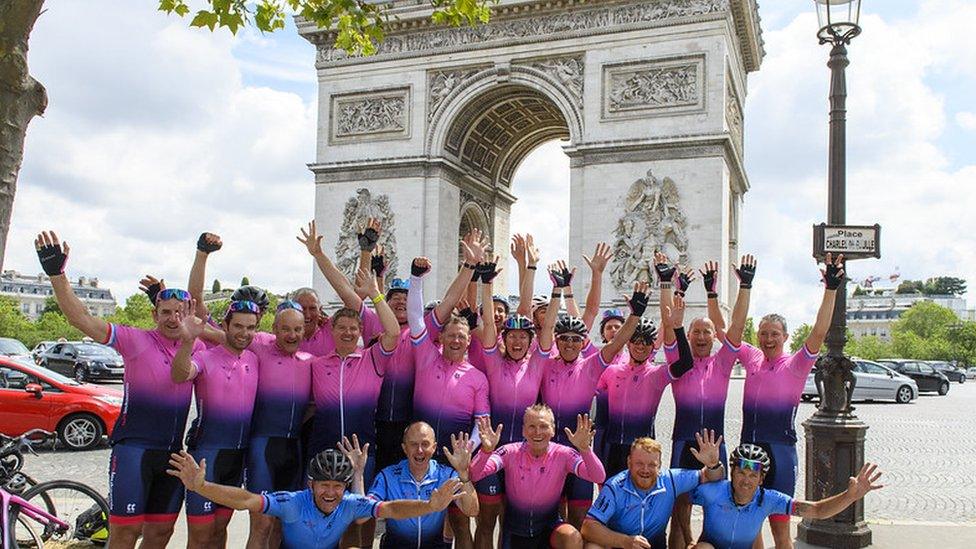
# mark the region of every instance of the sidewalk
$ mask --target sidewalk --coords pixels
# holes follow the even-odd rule
[[[976,522],[964,523],[896,521],[868,521],[872,531],[873,543],[870,547],[886,549],[909,549],[929,547],[944,549],[967,549],[976,548]],[[236,512],[231,522],[228,533],[228,548],[244,547],[248,531],[248,519],[246,513]],[[185,518],[182,513],[169,546],[175,548],[186,547],[186,525]],[[767,527],[763,532],[767,547],[772,547],[772,539]],[[795,549],[805,549],[819,547],[795,541]],[[691,521],[693,530],[700,531],[701,523],[700,519]],[[794,533],[799,519],[794,519],[793,524]],[[373,547],[378,547],[378,541]]]

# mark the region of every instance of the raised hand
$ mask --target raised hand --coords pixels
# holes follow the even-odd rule
[[[684,296],[692,281],[694,280],[695,274],[692,269],[688,268],[683,272],[678,272],[675,278],[674,278],[675,294],[682,296]]]
[[[476,265],[484,261],[485,254],[488,247],[487,242],[479,229],[474,228],[462,239],[461,244],[464,257],[464,262],[471,265]]]
[[[582,257],[593,273],[602,273],[613,256],[609,245],[603,241],[597,244],[593,257],[589,257],[584,254]]]
[[[452,433],[451,438],[452,451],[446,447],[442,447],[443,454],[456,472],[462,476],[466,476],[472,459],[473,444],[468,433],[462,432],[456,436]]]
[[[634,290],[632,295],[628,302],[632,315],[640,317],[644,314],[648,305],[649,295],[649,285],[644,281],[634,283]]]
[[[199,337],[205,329],[205,322],[192,313],[196,308],[196,300],[192,298],[189,302],[184,304],[184,308],[181,315],[180,337],[183,341],[190,341]]]
[[[411,264],[411,275],[417,277],[424,277],[431,269],[431,263],[429,259],[425,257],[416,257]]]
[[[374,218],[369,218],[366,224],[363,228],[357,235],[357,240],[361,251],[371,252],[376,247],[380,234],[380,224],[378,220]]]
[[[60,243],[57,235],[52,231],[45,231],[38,234],[35,240],[35,248],[43,270],[49,276],[63,275],[70,249],[67,243]]]
[[[526,248],[527,266],[533,267],[537,265],[541,257],[541,253],[534,243],[534,237],[530,234],[526,234]]]
[[[549,275],[554,287],[557,288],[566,288],[570,286],[576,271],[575,266],[571,271],[568,267],[564,260],[560,260],[549,266]]]
[[[157,279],[153,276],[148,274],[138,282],[140,290],[146,294],[151,304],[155,304],[158,293],[166,287],[163,279]]]
[[[463,298],[457,303],[458,315],[462,317],[466,320],[470,330],[476,330],[478,323],[478,315],[466,299]]]
[[[825,258],[825,269],[821,269],[821,273],[827,290],[836,290],[845,278],[844,259],[843,254],[839,254],[835,259],[832,254],[828,253]]]
[[[756,272],[756,260],[752,255],[747,254],[742,257],[739,267],[733,266],[734,272],[739,280],[739,287],[742,289],[750,289]]]
[[[716,440],[715,430],[703,429],[701,433],[695,433],[697,448],[691,446],[690,450],[693,456],[701,463],[707,467],[713,468],[720,463],[720,448],[723,438],[720,434]]]
[[[685,309],[685,302],[682,296],[678,295],[675,295],[671,307],[665,307],[666,322],[674,329],[680,328],[683,326],[683,322]]]
[[[170,457],[169,464],[172,468],[165,471],[170,475],[178,478],[188,490],[194,491],[199,489],[205,484],[206,466],[206,460],[202,459],[198,465],[192,456],[185,451],[181,451],[178,453],[172,453]]]
[[[502,270],[497,268],[500,257],[496,255],[490,262],[488,257],[481,263],[477,265],[475,270],[476,277],[480,278],[482,283],[486,284],[490,284],[493,280]]]
[[[377,282],[377,278],[371,274],[371,271],[360,269],[356,275],[356,283],[355,290],[358,295],[364,295],[372,299],[377,297],[380,293]]]
[[[702,276],[703,283],[708,297],[717,297],[717,281],[719,265],[717,261],[708,261],[699,272]]]
[[[324,254],[321,247],[321,242],[324,236],[317,234],[316,223],[313,219],[308,225],[307,229],[301,229],[301,236],[296,237],[297,240],[306,246],[308,252],[314,257]]]
[[[388,266],[384,252],[383,246],[379,245],[373,250],[371,257],[370,267],[375,276],[379,278],[382,278],[386,272]]]
[[[871,491],[883,488],[885,485],[875,484],[880,478],[882,474],[877,468],[877,464],[867,463],[862,465],[857,477],[849,477],[848,492],[858,499],[862,498]]]
[[[457,478],[451,478],[431,493],[429,502],[434,512],[441,511],[445,509],[455,500],[459,498],[463,495],[462,484]]]
[[[564,427],[565,434],[570,442],[581,452],[585,452],[591,449],[595,433],[593,423],[588,414],[578,414],[577,419],[577,427],[575,431],[570,431],[568,427]]]
[[[477,423],[480,439],[481,437],[481,447],[482,451],[490,453],[496,448],[501,438],[503,428],[503,424],[498,424],[497,429],[492,429],[491,424],[490,417],[486,416],[478,416]]]
[[[367,464],[369,443],[367,443],[361,447],[357,435],[353,434],[351,443],[348,437],[343,436],[342,440],[335,446],[345,455],[352,465],[355,472],[360,473],[364,472]]]
[[[675,266],[671,264],[666,255],[660,252],[656,251],[654,257],[654,268],[658,276],[659,283],[664,284],[671,282],[676,270]]]
[[[196,246],[198,251],[208,254],[218,250],[222,248],[222,242],[220,237],[214,233],[204,232],[199,237]]]
[[[524,268],[527,260],[526,251],[526,242],[524,237],[520,234],[514,234],[511,241],[510,249],[510,253],[520,268]]]

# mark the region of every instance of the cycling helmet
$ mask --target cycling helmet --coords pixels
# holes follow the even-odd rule
[[[547,307],[550,301],[548,297],[544,295],[537,295],[532,298],[531,305],[531,312],[534,314],[539,308],[543,307]]]
[[[491,300],[495,303],[503,304],[503,306],[507,315],[510,311],[510,305],[507,299],[499,295],[493,295]]]
[[[334,481],[349,484],[353,477],[353,467],[350,461],[339,451],[332,449],[327,449],[317,454],[311,459],[308,467],[307,476],[309,480],[316,481]]]
[[[581,318],[564,314],[560,314],[555,324],[554,331],[555,334],[576,334],[585,337],[587,333],[587,329],[585,324]]]
[[[657,335],[657,329],[655,324],[651,319],[641,318],[631,338],[631,341],[640,340],[648,344],[653,343]]]
[[[734,468],[739,466],[739,460],[745,460],[761,464],[762,474],[768,473],[771,463],[770,457],[764,449],[757,445],[749,443],[743,443],[733,450],[730,457],[730,462]]]
[[[602,313],[602,318],[600,322],[600,332],[602,333],[606,325],[609,321],[614,319],[618,320],[622,322],[625,321],[625,317],[624,312],[617,308],[613,308],[606,310]]]
[[[265,291],[256,286],[250,285],[246,285],[235,290],[231,296],[231,301],[250,301],[257,304],[262,311],[266,310],[270,303],[270,301]]]
[[[108,539],[108,518],[100,507],[97,502],[85,511],[79,514],[75,521],[75,531],[74,538],[83,541],[93,542],[97,545],[104,545]]]
[[[528,331],[531,335],[533,330],[535,329],[535,325],[532,319],[518,313],[514,313],[507,316],[503,322],[501,330],[502,334],[508,331],[515,330],[523,330]]]
[[[388,299],[392,296],[397,293],[408,293],[409,287],[409,280],[402,279],[398,278],[394,278],[391,282],[389,287],[386,293],[386,298]]]
[[[432,300],[426,304],[424,309],[425,313],[431,311],[438,306],[441,302],[441,300]]]

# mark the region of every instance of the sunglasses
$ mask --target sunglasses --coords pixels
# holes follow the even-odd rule
[[[560,335],[556,337],[556,339],[563,342],[573,344],[578,344],[584,342],[584,337],[577,335]]]
[[[630,342],[635,344],[652,345],[655,343],[653,338],[642,337],[631,337]]]
[[[752,460],[741,458],[738,461],[738,466],[740,469],[752,471],[757,472],[763,472],[763,463],[759,461]]]
[[[519,317],[510,317],[506,318],[502,326],[503,330],[529,330],[534,328],[534,324],[532,320],[525,317],[517,318]]]
[[[176,288],[168,288],[163,290],[162,290],[157,294],[156,303],[171,299],[175,299],[181,302],[186,302],[190,301],[191,297],[190,293],[188,291]]]
[[[258,316],[261,312],[260,308],[255,302],[243,300],[241,301],[233,301],[231,302],[225,315],[225,319],[233,313],[240,312],[257,314]]]
[[[290,309],[298,311],[303,313],[303,308],[300,304],[295,301],[291,300],[286,300],[281,302],[280,302],[276,308],[276,312],[280,312],[284,310]]]

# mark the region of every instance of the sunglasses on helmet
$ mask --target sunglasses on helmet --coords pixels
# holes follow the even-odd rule
[[[391,282],[388,290],[409,290],[410,285],[407,279],[394,278]]]
[[[534,324],[531,319],[524,317],[513,317],[506,318],[502,326],[502,330],[529,330],[534,328]]]
[[[190,293],[188,291],[176,288],[169,288],[162,290],[157,294],[156,301],[157,302],[173,299],[183,302],[190,301],[191,297]]]
[[[225,318],[229,318],[231,314],[238,312],[251,313],[258,315],[262,312],[260,308],[255,302],[243,300],[241,301],[232,301],[228,307],[227,311],[225,314]]]
[[[280,302],[276,308],[276,312],[280,312],[284,310],[290,309],[298,311],[303,313],[303,308],[300,304],[295,301],[291,300],[286,300],[281,302]]]
[[[746,470],[757,472],[763,472],[763,463],[759,461],[746,459],[744,458],[739,458],[737,466],[741,469]]]
[[[614,318],[619,318],[621,319],[626,317],[621,310],[616,308],[605,310],[602,314],[602,319],[606,320]]]

